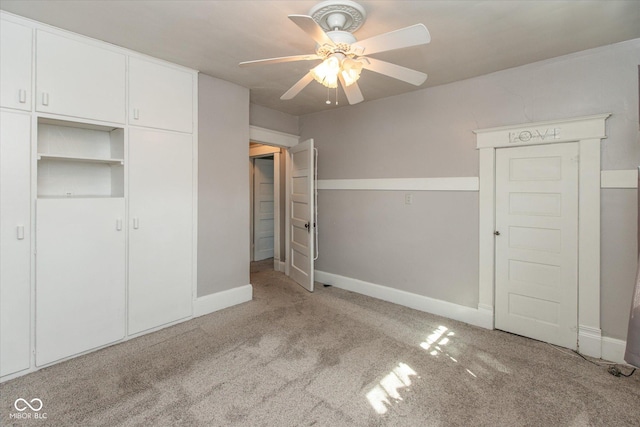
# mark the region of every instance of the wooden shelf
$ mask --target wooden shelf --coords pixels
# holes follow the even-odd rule
[[[85,157],[68,155],[50,154],[38,153],[38,160],[60,160],[73,161],[84,162],[99,163],[113,165],[124,165],[124,159],[109,159],[101,158]]]

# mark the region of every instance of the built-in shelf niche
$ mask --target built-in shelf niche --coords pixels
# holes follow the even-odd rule
[[[75,122],[38,118],[37,159],[38,160],[37,191],[39,198],[56,197],[124,197],[124,129]]]

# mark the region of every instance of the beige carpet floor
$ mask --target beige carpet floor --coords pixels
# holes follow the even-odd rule
[[[640,426],[640,373],[627,378],[610,376],[605,366],[597,366],[568,351],[558,349],[547,344],[498,331],[489,331],[334,288],[319,286],[313,295],[270,268],[269,261],[252,265],[253,301],[77,358],[0,385],[1,425],[76,426],[494,426]],[[46,419],[16,420],[14,400],[41,398]]]

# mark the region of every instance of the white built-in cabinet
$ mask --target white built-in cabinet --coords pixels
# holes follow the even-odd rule
[[[125,334],[125,234],[123,228],[125,209],[124,198],[38,198],[37,203],[36,232],[37,236],[36,289],[36,365],[41,366],[72,355],[105,345],[123,338]]]
[[[105,345],[123,338],[125,333],[125,302],[126,260],[124,178],[124,129],[82,123],[40,118],[37,124],[36,279],[36,365],[41,366],[72,355]]]
[[[193,262],[193,176],[192,172],[193,156],[193,142],[191,134],[132,128],[129,134],[129,211],[130,215],[129,276],[129,334],[135,334],[151,328],[187,317],[192,314],[192,293],[191,282]]]
[[[118,123],[125,123],[126,97],[126,55],[99,46],[98,42],[88,41],[81,41],[42,30],[36,30],[36,110],[40,112]]]
[[[197,136],[195,126],[197,72],[1,12],[0,90],[0,375],[3,380],[192,316],[195,262],[195,166],[197,162]]]
[[[0,28],[0,106],[10,108],[30,111],[32,102],[32,39],[33,29],[8,21],[2,21]]]
[[[183,70],[139,58],[129,58],[129,124],[133,125],[191,133],[193,129],[193,99],[194,75]]]
[[[31,291],[30,271],[31,267],[30,165],[31,118],[29,114],[16,112],[2,111],[0,115],[0,377],[27,369],[30,365]]]

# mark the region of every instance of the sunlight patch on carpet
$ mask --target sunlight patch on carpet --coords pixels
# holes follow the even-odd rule
[[[449,344],[450,338],[456,334],[452,331],[448,331],[450,330],[446,327],[441,325],[429,335],[425,341],[420,344],[421,347],[426,350],[431,350],[429,354],[436,357],[439,353],[443,353],[442,346]],[[447,354],[447,355],[452,361],[457,362],[457,360],[453,358]]]
[[[410,376],[417,376],[416,372],[406,364],[401,362],[375,386],[372,390],[368,392],[366,396],[373,409],[379,414],[384,414],[388,411],[388,407],[394,402],[403,400],[400,394],[399,390],[411,385],[411,381]]]

